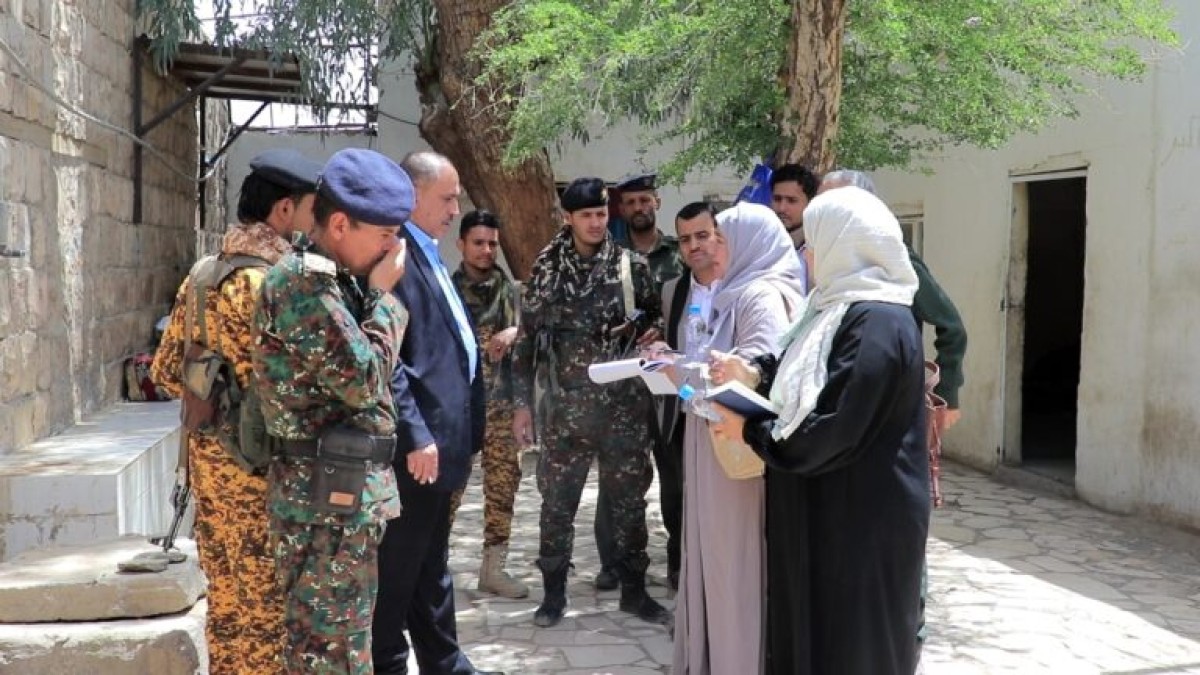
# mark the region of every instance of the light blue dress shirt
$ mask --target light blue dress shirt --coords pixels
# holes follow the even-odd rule
[[[458,326],[462,343],[468,356],[470,381],[473,382],[477,367],[479,355],[476,339],[461,298],[452,282],[450,274],[441,259],[437,241],[411,222],[407,222],[406,227],[430,263],[440,286],[444,297],[447,301]]]

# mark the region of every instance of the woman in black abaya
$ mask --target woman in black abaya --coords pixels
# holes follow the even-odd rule
[[[896,220],[881,200],[862,190],[848,186],[817,196],[805,211],[804,221],[815,285],[805,315],[783,336],[781,357],[761,357],[750,363],[735,357],[721,357],[713,367],[713,380],[744,379],[769,396],[781,412],[776,421],[748,422],[726,409],[713,431],[723,437],[744,439],[767,463],[767,673],[826,675],[911,675],[917,666],[920,581],[930,512],[929,471],[925,445],[922,343],[909,306],[918,284]]]

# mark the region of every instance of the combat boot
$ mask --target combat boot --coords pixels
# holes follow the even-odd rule
[[[481,591],[489,592],[504,598],[519,599],[527,597],[529,593],[528,587],[508,574],[504,568],[509,546],[505,544],[484,547],[477,588]]]
[[[544,628],[554,626],[562,620],[568,603],[566,592],[566,580],[570,565],[569,560],[565,555],[547,558],[540,558],[537,563],[543,574],[544,586],[544,599],[534,614],[534,622],[536,626]]]
[[[619,585],[619,575],[611,568],[602,566],[601,570],[594,579],[594,587],[599,591],[605,591],[616,590]]]
[[[621,611],[633,614],[646,622],[670,626],[673,619],[673,614],[647,594],[645,586],[645,573],[632,571],[623,565],[621,569],[621,591],[619,607]]]

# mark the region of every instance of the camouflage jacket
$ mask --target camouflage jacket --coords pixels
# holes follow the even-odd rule
[[[452,280],[472,317],[481,351],[488,400],[507,400],[511,398],[511,351],[498,363],[493,363],[486,355],[487,341],[498,332],[517,325],[515,287],[508,275],[500,267],[494,267],[488,279],[480,282],[472,282],[461,265],[452,275]]]
[[[374,435],[394,435],[397,421],[389,382],[397,361],[397,349],[407,322],[407,313],[392,294],[375,290],[363,291],[356,279],[301,236],[292,252],[267,272],[255,321],[257,339],[254,366],[268,432],[274,437],[293,440],[314,439],[331,426],[348,425]],[[279,458],[271,463],[269,507],[274,516],[292,521],[345,525],[380,522],[400,515],[395,475],[390,466],[376,463],[368,474],[359,514],[345,516],[314,513],[309,504],[312,462]]]
[[[233,367],[239,386],[244,389],[250,385],[253,372],[251,356],[254,339],[253,320],[266,269],[249,267],[235,271],[223,285],[209,290],[204,302],[205,322],[208,334],[201,337],[199,321],[193,321],[193,335],[186,336],[187,299],[191,288],[191,279],[185,279],[178,291],[169,322],[157,349],[151,370],[151,379],[173,397],[180,398],[183,392],[182,376],[183,362],[188,342],[198,340],[219,354]],[[289,251],[288,243],[264,223],[238,224],[230,228],[223,238],[221,252],[225,256],[255,256],[273,265]]]
[[[661,293],[662,288],[665,283],[681,275],[686,268],[681,255],[677,238],[664,234],[659,230],[659,238],[654,247],[647,253],[642,254],[646,258],[654,284],[656,293]],[[633,251],[637,251],[629,238],[617,239],[618,244],[624,248]]]
[[[576,252],[570,231],[564,228],[539,255],[533,266],[530,279],[522,297],[520,330],[513,349],[514,407],[532,407],[535,374],[547,378],[546,387],[567,389],[590,385],[586,371],[589,364],[621,357],[641,332],[660,323],[661,304],[644,257],[630,252],[635,307],[643,312],[638,321],[616,336],[612,330],[627,324],[620,270],[621,248],[608,236],[597,255],[585,259]]]

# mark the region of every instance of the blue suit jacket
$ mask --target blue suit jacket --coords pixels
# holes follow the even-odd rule
[[[400,359],[391,379],[397,414],[397,454],[394,467],[401,490],[417,486],[406,466],[406,454],[435,442],[439,451],[438,479],[430,488],[439,491],[453,491],[464,486],[469,477],[473,454],[482,448],[485,418],[485,392],[481,368],[482,358],[478,358],[474,382],[468,376],[469,361],[452,311],[440,288],[432,264],[407,230],[402,230],[408,248],[407,271],[393,291],[409,313],[409,322],[400,346]]]

